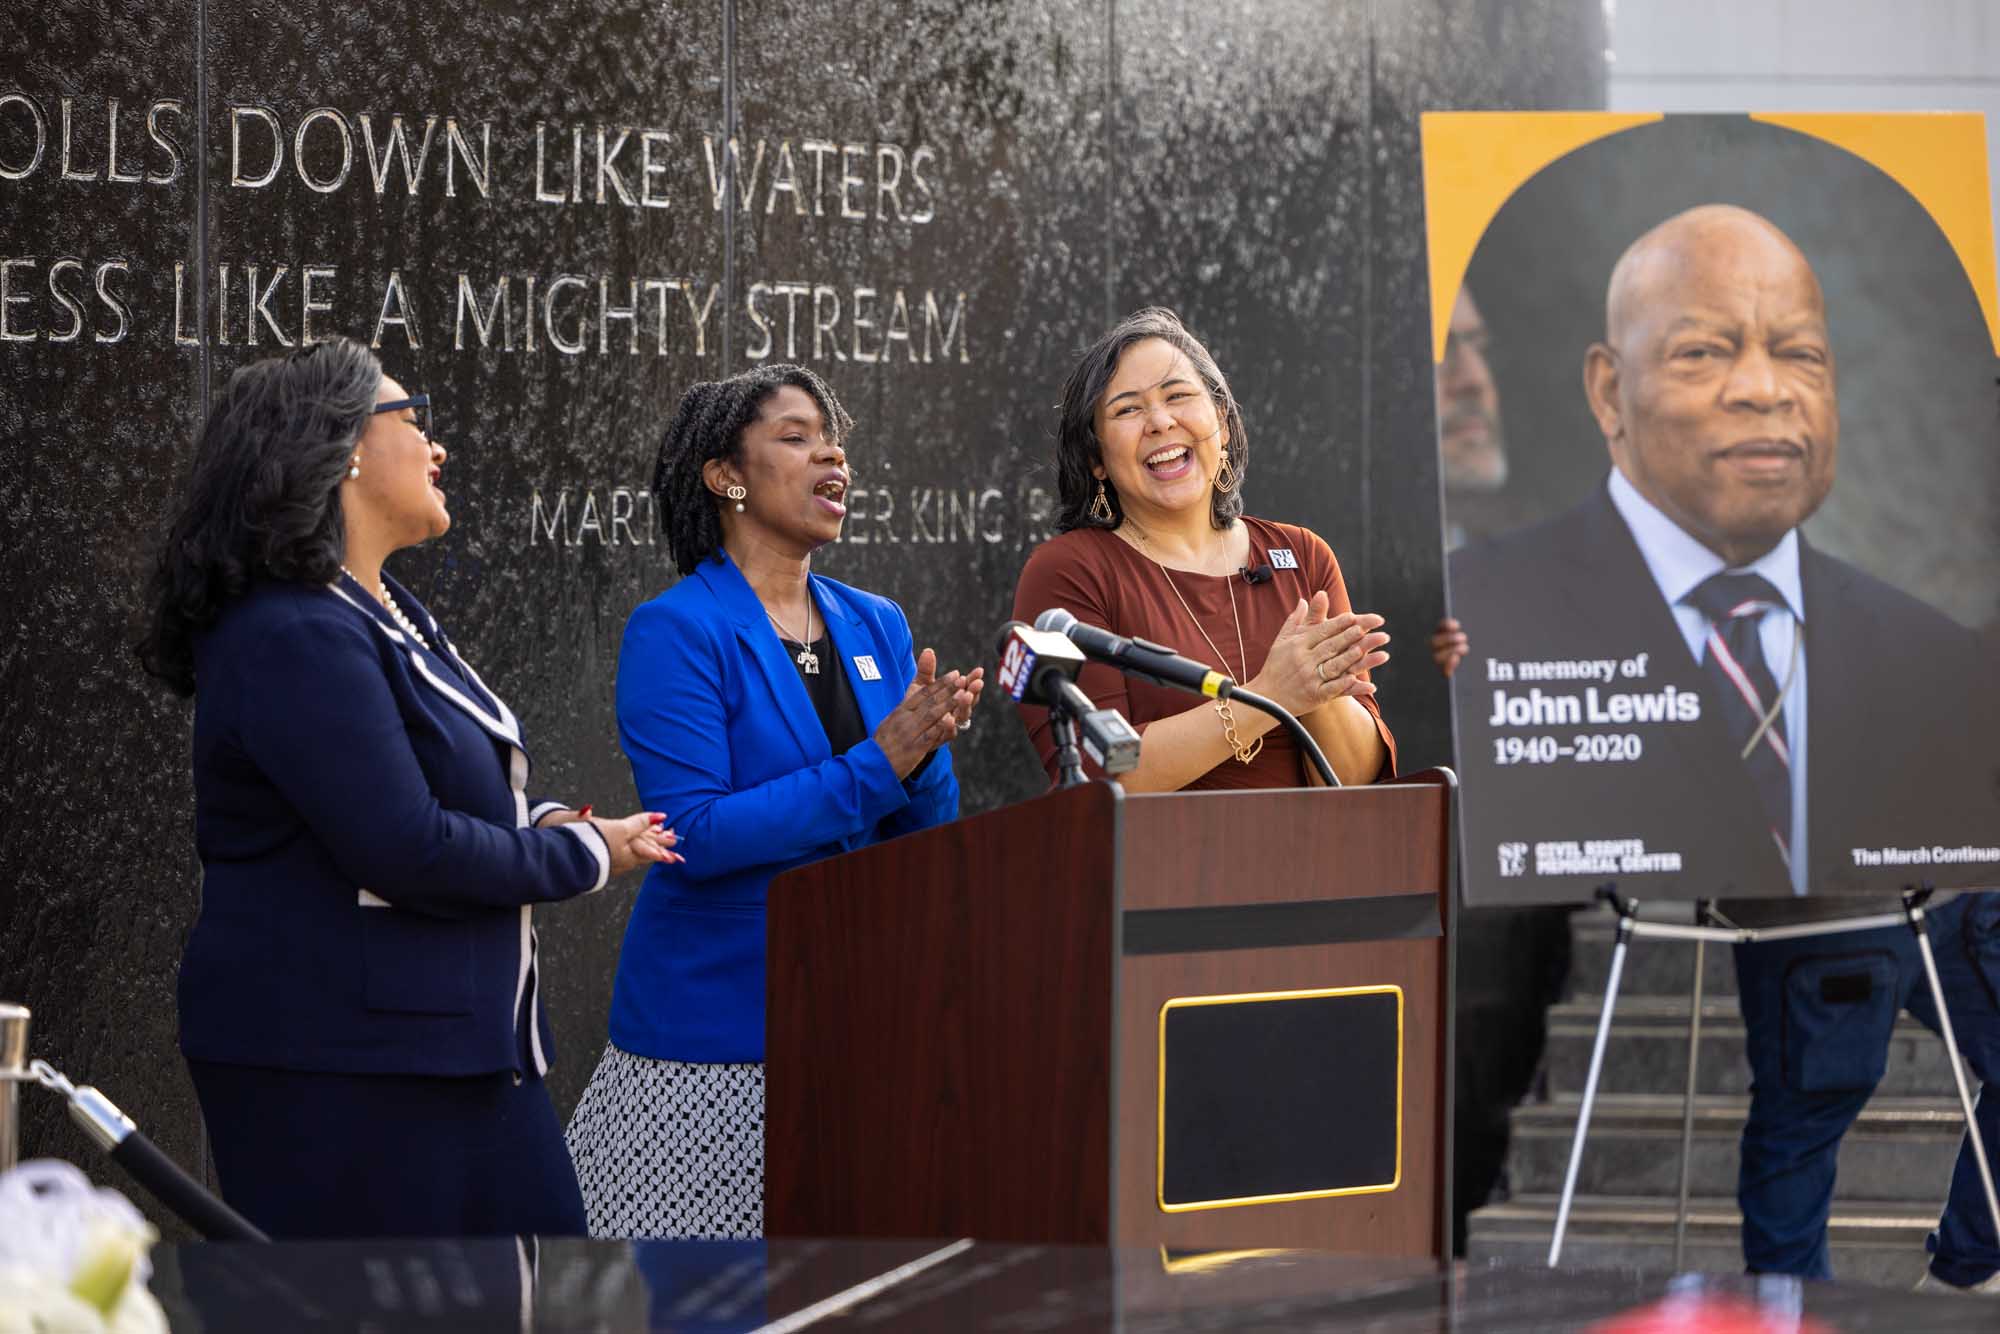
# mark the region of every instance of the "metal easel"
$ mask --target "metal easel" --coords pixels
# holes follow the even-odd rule
[[[1991,1166],[1974,1120],[1974,1107],[1924,921],[1925,905],[1935,891],[1928,885],[1904,889],[1902,911],[1768,928],[1750,928],[1713,925],[1708,901],[1699,901],[1694,925],[1641,920],[1638,901],[1621,898],[1611,884],[1598,888],[1597,897],[1611,906],[1618,918],[1614,948],[1547,1262],[1552,1269],[1559,1263],[1627,951],[1634,937],[1691,941],[1696,945],[1682,1137],[1682,1158],[1676,1218],[1674,1268],[1681,1268],[1688,1212],[1693,1121],[1705,949],[1709,941],[1732,944],[1793,939],[1904,925],[1914,933],[1927,979],[1987,1201],[1996,1229],[2000,1231],[2000,1194],[1996,1194]]]

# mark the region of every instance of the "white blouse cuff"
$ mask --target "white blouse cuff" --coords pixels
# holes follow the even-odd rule
[[[585,893],[590,893],[602,889],[608,881],[611,863],[609,850],[605,838],[592,822],[585,820],[562,823],[556,828],[577,838],[590,852],[597,862],[598,872],[595,882]]]

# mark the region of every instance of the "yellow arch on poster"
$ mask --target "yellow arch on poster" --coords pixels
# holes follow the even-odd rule
[[[1517,189],[1539,171],[1571,151],[1636,126],[1664,119],[1664,113],[1526,113],[1432,112],[1422,116],[1423,166],[1427,221],[1434,361],[1442,363],[1452,307],[1475,249],[1494,216]],[[1819,139],[1860,157],[1895,180],[1926,210],[1957,254],[1983,313],[1996,354],[2000,354],[2000,295],[1986,167],[1984,117],[1977,113],[1750,113],[1750,118]]]
[[[1876,167],[1898,183],[1926,210],[1957,254],[1981,307],[1996,354],[2000,354],[2000,289],[1996,288],[1994,233],[1988,182],[1984,116],[1978,113],[1804,114],[1751,113],[1751,118],[1829,142]]]
[[[1497,212],[1521,185],[1559,158],[1583,146],[1634,127],[1663,120],[1664,113],[1551,112],[1504,114],[1473,112],[1429,112],[1421,117],[1422,161],[1427,223],[1434,361],[1443,361],[1451,310],[1477,244]]]

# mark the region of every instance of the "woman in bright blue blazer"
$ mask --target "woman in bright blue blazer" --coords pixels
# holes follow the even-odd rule
[[[619,730],[643,802],[666,813],[692,858],[648,873],[628,925],[615,982],[608,1048],[568,1129],[594,1236],[756,1237],[761,1231],[766,886],[786,869],[954,818],[959,794],[946,745],[969,723],[984,671],[937,673],[934,652],[915,653],[906,618],[893,602],[809,572],[812,551],[840,535],[848,475],[844,445],[850,422],[829,388],[809,369],[777,364],[688,390],[664,436],[653,486],[681,581],[634,612],[625,631],[616,680]]]
[[[147,668],[194,702],[195,843],[203,866],[201,909],[183,953],[179,993],[180,1040],[204,1114],[224,1197],[273,1237],[489,1235],[582,1232],[581,1197],[543,1079],[551,1056],[531,908],[593,891],[627,868],[671,857],[657,815],[604,821],[525,794],[530,762],[516,717],[457,653],[432,615],[380,568],[389,553],[443,534],[451,520],[438,482],[447,454],[431,435],[428,398],[406,394],[362,345],[342,338],[236,371],[202,431],[188,493],[172,519],[151,586],[153,625],[139,652]]]

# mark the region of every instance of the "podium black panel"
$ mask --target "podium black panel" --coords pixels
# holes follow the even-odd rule
[[[1185,998],[1168,1002],[1161,1012],[1160,1208],[1173,1211],[1395,1190],[1401,1176],[1402,991],[1394,986],[1303,993]]]

